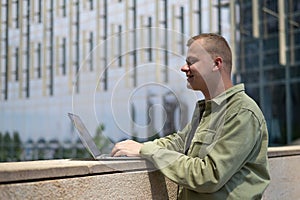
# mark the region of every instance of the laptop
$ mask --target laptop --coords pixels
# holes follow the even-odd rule
[[[113,157],[108,154],[102,154],[96,145],[92,137],[81,119],[78,115],[72,113],[68,113],[69,118],[70,118],[74,125],[78,133],[80,139],[84,146],[92,156],[95,160],[144,160],[143,158],[139,157],[129,157],[125,156],[117,157]]]

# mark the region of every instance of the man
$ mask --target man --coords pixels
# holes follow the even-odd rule
[[[112,151],[112,156],[140,156],[149,160],[167,177],[179,185],[178,199],[260,199],[270,180],[268,169],[267,153],[268,135],[266,123],[262,112],[253,100],[245,94],[243,83],[235,86],[231,80],[232,56],[230,48],[224,38],[216,34],[201,34],[190,39],[187,44],[188,48],[186,63],[180,70],[186,74],[189,88],[201,91],[205,98],[197,103],[192,120],[182,131],[144,144],[129,140],[117,143]]]

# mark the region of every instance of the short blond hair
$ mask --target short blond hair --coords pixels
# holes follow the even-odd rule
[[[222,57],[224,62],[230,70],[231,72],[232,62],[232,53],[230,48],[225,38],[220,35],[213,33],[204,33],[194,36],[187,41],[187,46],[190,47],[193,42],[200,39],[203,39],[204,43],[203,44],[203,48],[211,55],[213,59],[218,56]]]

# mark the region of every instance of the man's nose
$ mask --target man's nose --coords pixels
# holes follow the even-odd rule
[[[185,64],[181,67],[181,71],[186,73],[187,72],[190,70],[189,66],[186,64]]]

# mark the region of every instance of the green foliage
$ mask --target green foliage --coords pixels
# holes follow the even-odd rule
[[[0,162],[3,162],[4,160],[4,143],[3,139],[2,132],[0,132]]]
[[[13,157],[15,161],[19,161],[21,160],[22,150],[22,144],[21,140],[19,136],[19,133],[15,131],[13,134],[13,150],[14,154]]]
[[[4,134],[0,133],[0,162],[15,161],[19,161],[21,160],[22,150],[22,143],[20,139],[19,134],[18,132],[14,132],[12,138],[8,131],[3,135]]]
[[[45,157],[47,147],[46,140],[44,138],[40,138],[38,141],[37,146],[38,155],[37,153],[38,156],[38,160],[43,160]]]
[[[4,161],[11,161],[12,155],[11,156],[12,152],[11,154],[12,150],[11,145],[12,142],[9,132],[7,132],[4,134],[3,141],[3,157]]]
[[[70,141],[72,140],[67,140],[62,143],[60,143],[57,139],[53,139],[47,142],[44,138],[41,138],[36,142],[30,139],[24,144],[22,144],[19,133],[15,130],[12,135],[8,131],[4,134],[0,132],[0,162],[5,162],[27,160],[37,160],[50,159],[73,158],[91,158],[91,156],[85,148],[79,139],[74,143]],[[112,142],[106,137],[102,134],[105,129],[104,124],[100,124],[97,128],[94,140],[97,146],[103,153],[107,153],[111,151]]]
[[[53,148],[53,159],[57,159],[62,158],[63,150],[62,146],[61,145],[57,139],[52,139],[51,141],[50,139],[49,146],[52,150]]]

